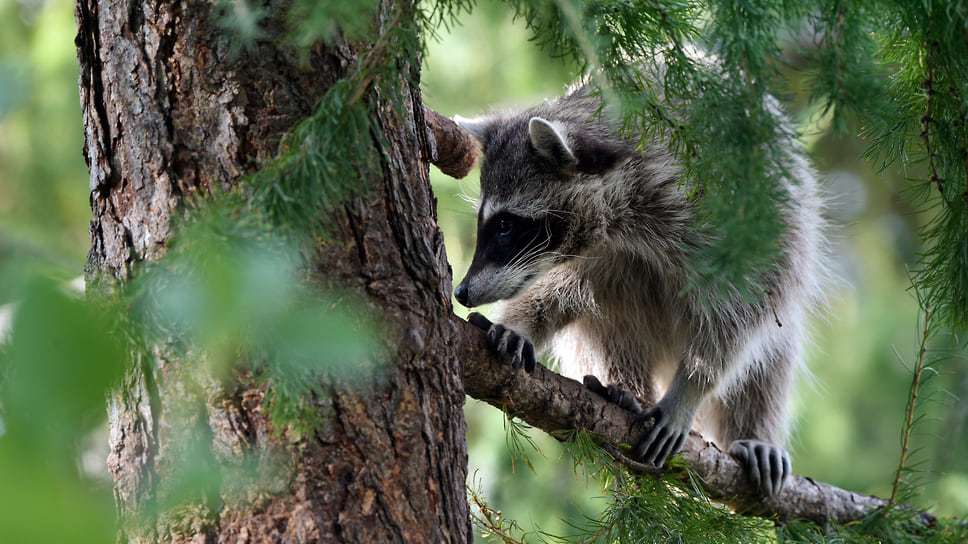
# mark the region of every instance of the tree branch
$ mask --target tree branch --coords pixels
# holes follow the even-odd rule
[[[465,392],[472,397],[490,404],[556,437],[564,436],[564,431],[585,430],[609,452],[627,450],[622,444],[633,444],[636,438],[651,428],[651,421],[637,421],[634,414],[589,391],[583,384],[560,375],[539,364],[532,374],[511,368],[488,349],[483,331],[455,316],[460,328]],[[888,500],[849,491],[799,475],[792,475],[781,494],[761,500],[736,460],[692,431],[680,453],[710,499],[723,503],[744,514],[777,519],[782,522],[803,518],[825,527],[830,523],[842,525],[862,518],[873,511],[887,507]],[[933,526],[937,517],[923,511],[915,516],[922,525]],[[689,477],[685,470],[663,467],[685,482]]]
[[[487,346],[484,333],[466,321],[455,317],[460,331],[464,386],[467,393],[559,438],[574,430],[583,430],[633,472],[656,471],[624,458],[623,450],[651,427],[652,421],[638,421],[634,414],[589,391],[584,385],[555,373],[539,364],[531,375],[503,363]],[[792,475],[780,495],[761,499],[737,461],[693,431],[688,438],[680,454],[700,483],[709,498],[728,505],[743,514],[775,518],[782,522],[801,518],[825,526],[830,523],[842,525],[862,518],[875,510],[889,507],[889,500],[849,491],[799,475]],[[453,121],[425,107],[428,129],[434,141],[432,162],[449,175],[462,178],[476,163],[481,153],[474,140]],[[914,517],[923,525],[934,526],[937,520],[931,513],[921,512]],[[686,471],[665,467],[685,482],[689,477]]]

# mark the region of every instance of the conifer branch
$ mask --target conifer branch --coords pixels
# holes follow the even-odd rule
[[[968,112],[962,105],[961,114],[961,119],[959,120],[962,138],[962,147],[961,151],[963,164],[965,172],[965,190],[962,195],[962,196],[968,206],[968,126],[966,126],[966,120],[968,120]]]
[[[651,427],[651,421],[638,421],[636,415],[594,394],[583,385],[539,365],[529,374],[503,363],[488,349],[483,331],[464,321],[454,318],[459,327],[465,391],[472,397],[516,415],[529,424],[559,438],[572,435],[569,431],[584,430],[607,450],[623,449]],[[679,454],[689,469],[662,467],[684,482],[690,481],[690,471],[710,499],[727,505],[743,514],[776,519],[781,522],[807,520],[822,526],[847,524],[889,507],[900,509],[923,526],[934,526],[938,518],[927,512],[915,512],[903,505],[895,505],[884,499],[852,492],[801,475],[792,475],[780,495],[762,499],[757,493],[737,461],[693,431]]]
[[[962,139],[960,151],[964,169],[965,179],[965,189],[962,196],[968,206],[968,122],[968,109],[965,108],[960,90],[954,87],[956,96],[961,104],[959,108],[959,118],[954,125],[960,129]]]
[[[360,80],[354,92],[347,101],[345,105],[352,105],[359,101],[377,75],[375,68],[386,65],[385,59],[391,36],[400,23],[403,15],[407,11],[404,3],[397,11],[392,20],[388,23],[372,48],[368,51],[360,62],[358,73]]]
[[[516,538],[511,535],[512,531],[523,533],[514,521],[505,519],[500,511],[495,510],[488,504],[481,491],[469,486],[468,498],[479,514],[472,512],[471,516],[476,524],[481,528],[485,537],[496,537],[506,544],[526,544],[526,540]]]
[[[931,332],[930,323],[932,312],[930,304],[924,304],[923,316],[923,327],[917,362],[914,369],[906,407],[905,420],[902,433],[901,454],[892,488],[891,495],[884,510],[890,510],[896,503],[904,472],[908,459],[910,437],[915,425],[914,415],[917,407],[919,390],[925,365],[925,358],[927,351],[927,343]]]
[[[932,120],[932,104],[936,92],[934,88],[934,78],[936,71],[933,58],[937,43],[930,41],[926,44],[927,52],[925,61],[928,73],[922,86],[926,95],[925,112],[921,118],[922,128],[920,135],[924,142],[926,155],[928,159],[931,181],[935,183],[944,202],[950,207],[951,203],[945,192],[943,180],[939,174],[935,162],[935,154],[931,149],[930,130],[930,124]]]

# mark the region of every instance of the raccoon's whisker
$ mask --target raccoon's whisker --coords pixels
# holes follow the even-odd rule
[[[538,247],[530,251],[526,249],[520,252],[509,262],[508,267],[511,268],[519,268],[533,263],[542,252],[544,248]],[[544,247],[548,247],[546,243]]]
[[[475,197],[468,189],[468,185],[465,180],[459,180],[458,183],[459,189],[460,189],[456,196],[460,199],[468,203],[473,205],[476,209],[480,201],[479,194]]]
[[[460,200],[473,205],[476,207],[479,200],[478,198],[464,192],[461,192],[456,195]]]
[[[599,260],[603,258],[600,256],[595,256],[575,254],[566,253],[558,252],[549,252],[549,255],[553,255],[565,259],[570,259],[593,260]]]
[[[554,210],[549,210],[545,213],[552,217],[563,219],[564,217],[571,216],[576,217],[579,215],[575,212],[564,210],[556,209]]]
[[[510,268],[514,268],[523,267],[531,264],[539,258],[550,245],[551,242],[550,231],[548,236],[546,236],[540,244],[532,248],[525,247],[511,259],[507,266]]]

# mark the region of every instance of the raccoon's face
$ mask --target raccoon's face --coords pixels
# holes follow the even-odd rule
[[[464,306],[471,307],[517,296],[551,269],[582,250],[582,221],[567,202],[574,196],[574,176],[581,172],[592,172],[611,159],[609,153],[585,144],[581,149],[598,153],[585,161],[569,142],[566,124],[537,117],[509,119],[485,119],[481,121],[457,121],[482,143],[484,159],[481,172],[481,201],[478,212],[478,227],[475,254],[467,274],[455,290],[455,298]]]
[[[477,243],[472,263],[465,277],[455,290],[455,297],[463,306],[471,307],[513,297],[519,294],[565,257],[558,251],[565,238],[568,228],[563,220],[552,215],[536,218],[519,215],[509,211],[499,211],[486,218],[479,212]]]

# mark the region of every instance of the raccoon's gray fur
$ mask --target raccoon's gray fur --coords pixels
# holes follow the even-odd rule
[[[636,445],[633,453],[658,466],[679,449],[692,426],[745,463],[754,482],[766,494],[779,493],[790,471],[790,460],[783,447],[787,433],[787,396],[803,357],[807,316],[817,305],[823,289],[825,245],[821,198],[814,174],[793,135],[777,135],[789,140],[786,170],[793,179],[780,180],[788,196],[780,211],[787,224],[780,258],[763,282],[770,295],[755,303],[713,298],[699,289],[684,290],[694,278],[685,253],[702,242],[691,221],[695,210],[670,150],[659,145],[638,151],[633,141],[619,137],[617,124],[600,110],[601,101],[581,86],[564,97],[517,114],[492,115],[473,120],[457,119],[483,146],[477,248],[469,272],[454,292],[459,302],[470,307],[505,299],[495,324],[475,313],[471,320],[486,329],[493,347],[512,358],[512,364],[533,368],[535,347],[558,360],[562,374],[578,379],[589,374],[613,385],[606,389],[595,379],[585,380],[592,389],[634,410],[640,410],[623,387],[650,406],[641,416],[657,418],[655,428]]]

